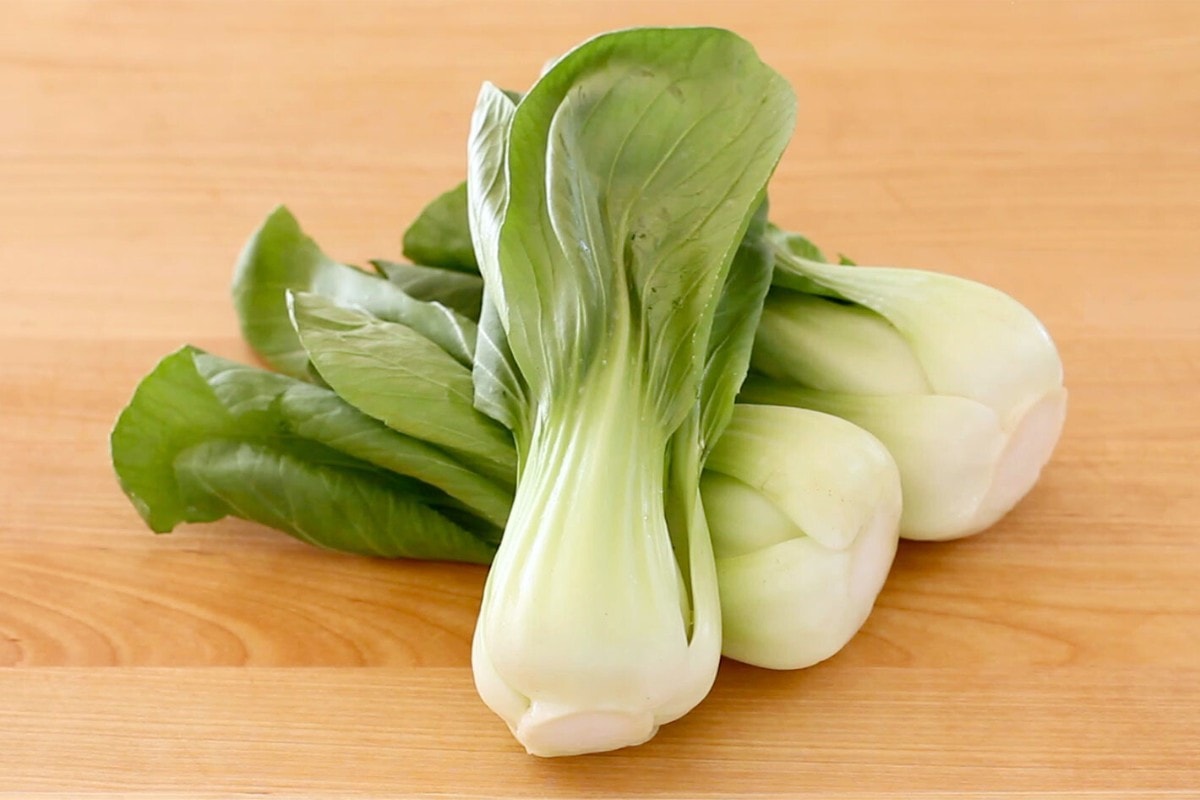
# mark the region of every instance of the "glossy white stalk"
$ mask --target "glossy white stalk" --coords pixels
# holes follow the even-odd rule
[[[629,407],[628,398],[636,395],[640,376],[622,360],[613,360],[579,394],[577,404],[536,422],[526,469],[520,480],[506,532],[488,578],[472,650],[476,684],[482,698],[508,725],[518,740],[534,755],[553,756],[602,751],[641,743],[652,737],[660,725],[683,715],[705,697],[713,681],[720,653],[720,626],[714,567],[706,529],[700,526],[689,540],[690,593],[686,586],[665,519],[663,480],[667,436]]]

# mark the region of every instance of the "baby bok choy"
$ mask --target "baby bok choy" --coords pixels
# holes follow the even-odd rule
[[[479,405],[513,428],[520,464],[512,511],[487,581],[474,641],[473,664],[478,691],[530,753],[549,756],[601,751],[643,742],[704,699],[715,676],[721,644],[715,563],[698,487],[706,441],[715,441],[732,405],[737,383],[703,381],[716,307],[740,242],[794,126],[794,100],[788,85],[737,36],[717,29],[637,29],[596,37],[555,62],[518,103],[490,84],[481,91],[469,139],[468,203],[475,253],[486,285],[475,374]]]
[[[974,534],[994,524],[1030,491],[1051,455],[1064,423],[1066,400],[1061,360],[1046,330],[1029,310],[999,290],[958,277],[916,270],[826,264],[816,250],[801,237],[771,227],[768,234],[775,256],[774,283],[757,333],[752,371],[740,398],[748,402],[793,405],[838,415],[873,433],[891,451],[900,469],[903,488],[902,537],[940,541]]]
[[[701,485],[715,552],[723,620],[723,654],[741,661],[778,670],[808,667],[837,653],[864,624],[886,579],[897,548],[901,498],[899,473],[889,453],[875,437],[838,417],[789,407],[737,404],[731,421],[708,459]]]

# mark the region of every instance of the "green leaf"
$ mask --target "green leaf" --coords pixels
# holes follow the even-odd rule
[[[490,289],[485,289],[477,342],[476,357],[472,374],[475,408],[512,431],[519,448],[524,450],[531,430],[529,392],[526,382],[515,364],[500,314],[490,297]]]
[[[754,216],[736,254],[715,312],[701,390],[702,403],[700,425],[703,459],[719,439],[733,412],[734,401],[748,371],[751,354],[765,299],[771,284],[774,256],[763,238],[768,207],[765,198]]]
[[[830,263],[818,246],[802,234],[784,231],[773,224],[767,224],[767,235],[791,255],[802,259],[824,263]],[[836,264],[844,266],[856,266],[856,262],[840,252]]]
[[[427,206],[403,235],[403,254],[416,263],[447,269],[474,273],[478,271],[476,257],[467,222],[467,187],[465,181],[441,195]]]
[[[380,320],[366,313],[343,308],[314,293],[292,294],[292,318],[309,358],[328,384],[347,402],[398,431],[446,449],[473,468],[499,481],[511,481],[517,467],[510,432],[474,409],[471,372],[432,341],[404,325]]]
[[[167,356],[142,380],[129,404],[119,416],[111,436],[112,460],[121,486],[150,528],[156,532],[167,532],[182,522],[212,521],[222,515],[190,503],[182,494],[173,476],[173,464],[178,453],[208,438],[223,436],[269,436],[270,427],[242,422],[219,401],[195,367],[193,356],[199,352],[189,347]]]
[[[483,275],[492,277],[491,283],[486,280],[473,371],[476,407],[512,431],[520,449],[527,447],[530,431],[528,387],[514,361],[508,340],[506,313],[501,311],[503,296],[495,278],[500,272],[499,253],[500,233],[508,198],[508,186],[506,153],[511,125],[516,108],[513,96],[486,82],[482,87],[472,119],[468,147],[470,154],[467,183],[470,200],[468,220]]]
[[[188,347],[167,356],[141,383],[115,425],[111,440],[113,465],[122,488],[152,530],[166,533],[181,523],[212,521],[230,515],[267,524],[314,544],[349,552],[487,562],[493,550],[494,525],[462,513],[463,504],[434,488],[329,446],[325,442],[370,442],[380,449],[389,436],[397,451],[405,451],[401,437],[368,418],[340,417],[322,437],[307,438],[293,427],[287,407],[298,403],[301,416],[311,415],[304,398],[322,394],[339,403],[331,392],[265,371],[242,367]],[[355,510],[366,497],[379,506]],[[436,474],[438,468],[421,467]]]
[[[215,513],[236,516],[273,527],[311,544],[345,552],[392,558],[449,559],[487,564],[493,548],[426,504],[386,473],[364,473],[297,455],[286,448],[268,446],[258,442],[217,440],[202,442],[180,453],[175,462],[175,475],[182,492],[194,505],[205,504]]]
[[[820,249],[806,237],[801,234],[786,231],[773,224],[767,224],[766,237],[777,255],[773,284],[788,289],[836,299],[842,299],[839,295],[795,266],[804,262],[829,263]],[[839,252],[837,262],[838,266],[856,266],[856,262]]]
[[[810,279],[801,272],[791,267],[790,263],[795,259],[805,259],[825,264],[823,254],[812,242],[802,235],[785,231],[773,224],[768,224],[765,237],[772,249],[775,257],[775,267],[772,280],[773,286],[820,296],[836,297],[836,294],[827,291],[818,283]]]
[[[788,251],[799,257],[820,262],[827,262],[826,258],[818,246],[800,233],[784,232],[772,224],[768,227],[776,234],[780,236]]]
[[[247,243],[240,256],[233,281],[233,299],[246,341],[272,366],[294,377],[305,377],[307,357],[291,325],[286,302],[287,290],[318,293],[338,305],[362,308],[379,318],[408,325],[437,343],[462,363],[470,365],[475,343],[475,326],[471,321],[440,304],[416,300],[384,278],[329,259],[301,229],[286,207],[276,209]]]
[[[483,289],[483,281],[478,275],[442,268],[400,263],[374,259],[371,264],[392,283],[417,300],[440,303],[471,320],[478,321],[480,317]]]
[[[223,405],[235,413],[270,411],[290,433],[391,472],[417,479],[444,492],[462,508],[487,520],[495,526],[503,527],[512,499],[512,478],[497,482],[479,474],[448,453],[425,441],[398,432],[355,408],[332,391],[277,374],[200,353],[194,359],[196,368]],[[499,529],[487,532],[498,541]]]
[[[513,116],[508,153],[509,197],[498,247],[506,267],[498,273],[481,262],[485,278],[495,287],[513,355],[535,396],[575,389],[589,369],[609,358],[636,357],[650,389],[650,410],[670,431],[681,423],[696,396],[716,297],[759,195],[792,131],[795,111],[791,90],[780,76],[761,63],[747,43],[728,32],[711,29],[642,29],[599,37],[564,57],[523,99]],[[482,160],[477,149],[471,150],[473,163]]]

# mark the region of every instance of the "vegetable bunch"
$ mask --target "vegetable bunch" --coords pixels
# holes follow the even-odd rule
[[[490,562],[471,659],[479,693],[532,754],[557,756],[639,744],[699,703],[711,688],[721,654],[773,669],[805,667],[835,654],[863,624],[886,578],[900,537],[942,539],[971,534],[994,523],[1032,487],[1061,430],[1066,400],[1058,354],[1039,321],[1010,297],[963,279],[914,271],[829,264],[809,241],[767,222],[766,187],[795,125],[795,100],[785,81],[732,32],[700,29],[630,29],[593,38],[556,60],[523,96],[484,83],[470,124],[467,181],[433,201],[403,236],[408,263],[376,261],[372,272],[333,261],[279,208],[250,239],[237,264],[233,295],[245,338],[272,370],[240,365],[190,347],[169,355],[142,381],[111,435],[113,460],[121,485],[153,531],[232,515],[264,523],[318,546],[376,556]]]

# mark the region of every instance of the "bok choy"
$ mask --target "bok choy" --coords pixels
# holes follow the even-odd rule
[[[996,289],[955,276],[907,269],[831,265],[810,257],[812,246],[800,237],[773,228],[768,234],[776,257],[774,284],[758,330],[752,364],[755,373],[742,389],[745,401],[799,406],[838,415],[872,432],[888,447],[900,468],[905,500],[900,532],[907,538],[934,540],[958,538],[989,528],[1030,491],[1051,455],[1065,420],[1066,394],[1060,357],[1044,327],[1028,309]]]
[[[468,195],[472,238],[486,288],[481,336],[495,346],[476,362],[477,395],[514,431],[520,466],[512,513],[488,577],[475,636],[473,666],[480,695],[533,755],[566,755],[639,744],[701,701],[715,678],[721,644],[716,569],[698,486],[707,441],[715,441],[732,405],[740,370],[731,364],[713,385],[702,380],[721,288],[738,286],[729,268],[794,125],[794,100],[787,84],[735,35],[715,29],[641,30],[599,36],[558,60],[517,104],[490,84],[480,94],[469,142]]]
[[[844,420],[816,412],[786,407],[738,404],[730,424],[708,459],[701,486],[716,555],[723,619],[723,654],[754,665],[782,669],[806,667],[832,656],[844,646],[865,622],[885,581],[897,547],[901,500],[900,479],[895,463],[878,439]]]

